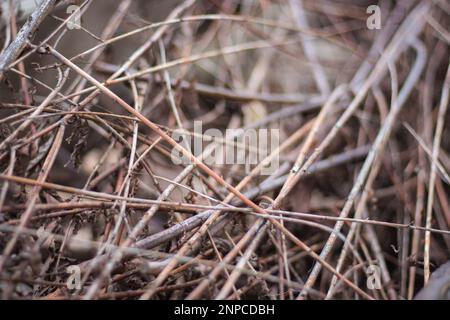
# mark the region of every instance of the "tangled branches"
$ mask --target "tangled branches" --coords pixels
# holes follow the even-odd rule
[[[448,111],[450,85],[449,42],[450,9],[445,1],[381,1],[376,7],[365,1],[242,1],[188,0],[171,2],[114,0],[114,5],[91,1],[41,1],[37,4],[10,0],[3,5],[0,99],[0,293],[4,299],[353,299],[411,299],[430,282],[419,298],[441,298],[435,288],[448,287],[448,279],[430,274],[449,259],[450,232]]]

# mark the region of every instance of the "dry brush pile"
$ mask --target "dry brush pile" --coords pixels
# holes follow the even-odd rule
[[[109,1],[6,0],[2,2],[0,72],[0,296],[7,299],[411,299],[426,285],[421,297],[448,298],[449,277],[432,273],[450,259],[450,164],[449,89],[450,6],[447,1],[382,0],[368,12],[371,1],[255,0]],[[241,131],[221,139],[204,133],[208,128],[218,133],[240,128],[259,132],[276,131],[279,143],[256,162],[219,162],[224,150],[236,147],[245,153],[260,152],[261,145],[238,142]],[[277,167],[267,175],[263,170],[276,159]],[[380,13],[381,28],[369,28]],[[187,142],[200,139],[200,151]],[[174,151],[186,161],[174,161]]]

